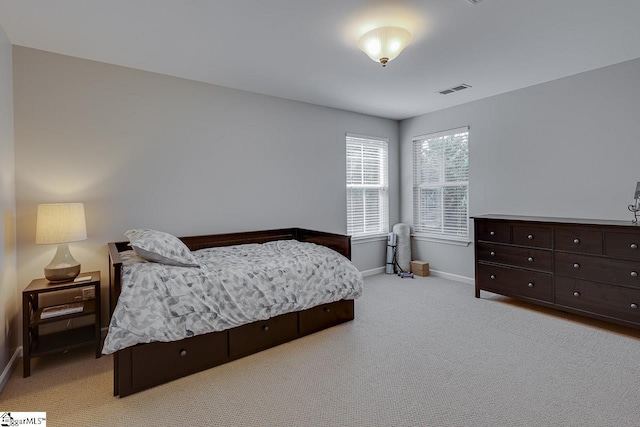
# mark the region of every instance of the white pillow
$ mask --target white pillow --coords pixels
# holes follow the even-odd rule
[[[149,261],[175,266],[190,267],[199,267],[195,258],[187,246],[178,238],[168,233],[149,229],[134,229],[126,231],[125,235],[129,240],[131,245],[135,252],[141,257]]]

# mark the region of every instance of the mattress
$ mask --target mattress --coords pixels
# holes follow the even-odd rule
[[[178,267],[146,261],[131,251],[122,252],[122,290],[110,322],[102,353],[109,354],[140,343],[177,341],[189,337],[215,331],[220,331],[286,313],[303,310],[319,305],[345,299],[355,299],[362,295],[363,278],[355,266],[344,256],[324,246],[292,240],[281,240],[272,242],[202,249],[193,253],[198,262],[199,267]]]

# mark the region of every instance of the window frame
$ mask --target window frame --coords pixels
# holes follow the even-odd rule
[[[470,126],[466,126],[417,136],[412,139],[413,175],[412,179],[413,201],[413,218],[414,232],[413,236],[418,240],[459,245],[466,246],[470,245],[469,194],[470,181],[469,170],[469,148]],[[466,170],[467,180],[449,181],[446,180],[447,170],[446,164],[443,159],[440,175],[440,181],[436,183],[420,182],[419,173],[417,169],[421,164],[422,160],[417,158],[418,152],[418,144],[422,144],[427,140],[456,135],[456,134],[466,133],[467,147],[466,156],[467,168]],[[443,198],[440,205],[441,232],[437,232],[430,230],[424,230],[418,227],[421,208],[419,205],[420,199],[415,197],[419,190],[431,188],[440,190],[442,195],[446,187],[464,187],[466,191],[466,212],[464,212],[464,216],[466,224],[466,233],[454,232],[447,232],[445,229],[445,216],[446,205]]]
[[[346,187],[346,194],[347,234],[351,236],[353,242],[371,241],[386,237],[389,231],[389,166],[388,162],[389,154],[389,142],[388,138],[349,133],[345,134],[345,143],[346,177],[345,181]],[[349,148],[350,144],[364,146],[368,143],[380,146],[383,150],[383,154],[379,165],[381,178],[382,182],[375,184],[366,184],[362,183],[358,184],[349,183]],[[377,229],[373,231],[357,233],[350,229],[350,216],[349,189],[378,189],[380,204],[381,205],[377,215],[379,219]],[[363,214],[363,228],[365,228],[367,221],[366,210]],[[354,139],[364,141],[359,144],[354,141],[349,140]],[[364,156],[362,156],[360,161],[364,161]]]

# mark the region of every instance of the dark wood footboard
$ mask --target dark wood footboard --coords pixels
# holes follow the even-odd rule
[[[204,334],[174,342],[158,342],[137,345],[114,353],[114,394],[122,397],[255,353],[298,338],[354,319],[354,300],[342,300],[301,311],[285,314],[223,331]],[[349,236],[296,228],[201,236],[180,237],[191,250],[232,245],[294,239],[324,245],[351,259],[351,244]],[[127,242],[113,242],[108,244],[109,255],[110,311],[112,316],[121,290],[122,264],[119,253],[130,249]]]

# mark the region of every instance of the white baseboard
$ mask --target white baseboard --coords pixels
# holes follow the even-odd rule
[[[475,285],[475,279],[473,278],[445,272],[431,269],[430,271],[430,275],[460,282],[472,285]],[[381,267],[372,269],[361,271],[361,274],[365,277],[383,273],[385,273],[386,269],[385,267]]]
[[[382,267],[376,268],[368,270],[361,271],[361,273],[363,276],[364,277],[370,276],[378,274],[383,273],[385,272],[385,268],[384,266]]]
[[[475,283],[475,279],[470,277],[463,276],[436,270],[430,270],[430,273],[432,276],[439,277],[460,282],[472,285],[476,284]]]
[[[13,370],[18,360],[18,358],[22,356],[22,348],[21,346],[17,348],[0,376],[0,392],[3,390],[10,377]]]

